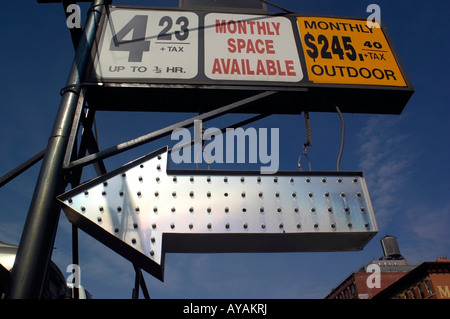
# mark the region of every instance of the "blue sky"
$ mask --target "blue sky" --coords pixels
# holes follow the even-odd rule
[[[165,283],[144,274],[151,298],[322,298],[351,273],[371,260],[383,256],[379,239],[388,234],[396,236],[402,253],[410,264],[416,264],[443,256],[450,257],[450,209],[448,180],[450,176],[449,121],[449,29],[446,22],[450,9],[449,1],[296,1],[272,1],[298,13],[359,17],[367,17],[366,8],[371,2],[381,6],[381,16],[416,91],[401,115],[344,114],[346,125],[345,147],[340,170],[362,171],[366,178],[380,232],[360,252],[233,254],[166,254]],[[3,4],[0,25],[3,30],[0,75],[1,79],[0,156],[0,175],[4,174],[46,147],[60,101],[60,89],[65,85],[74,54],[62,7],[58,4],[39,4],[35,1],[22,2],[8,1]],[[80,250],[81,282],[97,298],[130,298],[134,282],[134,271],[131,263],[80,231]],[[135,113],[100,112],[96,115],[100,148],[107,148],[186,118],[193,114]],[[18,245],[40,167],[39,163],[31,169],[0,189],[0,240]],[[312,146],[307,150],[314,170],[335,170],[340,139],[340,120],[336,113],[311,113]],[[280,127],[280,170],[295,170],[305,137],[303,117],[274,115],[258,122],[258,127]],[[62,212],[53,255],[53,259],[65,274],[66,267],[71,263],[71,225]],[[173,145],[173,141],[164,138],[107,160],[106,167],[111,170],[167,144]],[[115,4],[176,6],[178,1],[114,1]],[[229,116],[217,122],[211,122],[211,126],[221,127],[240,119],[236,116]],[[87,168],[84,180],[94,176],[91,168]],[[82,4],[83,21],[89,7]]]

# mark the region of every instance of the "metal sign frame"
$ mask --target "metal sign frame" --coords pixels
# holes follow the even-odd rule
[[[198,170],[174,170],[169,167],[169,152],[165,147],[77,187],[58,197],[68,218],[73,224],[160,280],[164,279],[164,257],[166,252],[203,253],[248,252],[303,252],[326,251],[359,251],[371,240],[378,230],[365,180],[361,172],[281,171],[274,175],[261,175],[254,171]]]
[[[221,103],[227,103],[253,95],[255,91],[276,90],[280,93],[276,100],[268,99],[264,103],[245,109],[251,113],[270,112],[288,114],[298,114],[304,111],[333,112],[337,104],[343,112],[363,113],[400,114],[414,91],[411,83],[383,23],[380,27],[401,75],[404,79],[405,86],[326,83],[314,83],[310,81],[297,19],[312,16],[295,14],[256,14],[250,10],[248,14],[231,10],[218,10],[214,12],[197,10],[191,11],[182,9],[122,6],[110,6],[111,13],[132,10],[142,11],[142,15],[157,13],[192,14],[198,17],[198,28],[194,28],[190,33],[198,32],[198,74],[189,79],[148,77],[132,78],[127,77],[107,78],[98,77],[94,68],[99,58],[99,53],[105,41],[109,43],[111,39],[103,39],[105,30],[115,24],[108,21],[112,14],[103,13],[102,21],[103,25],[97,33],[97,45],[93,51],[89,74],[84,81],[92,87],[87,97],[91,106],[97,109],[110,109],[187,112],[203,112],[220,106],[214,97],[221,93]],[[282,19],[291,23],[293,40],[296,48],[302,73],[302,79],[296,82],[278,81],[238,80],[216,80],[208,78],[205,71],[205,62],[206,34],[209,27],[205,25],[206,16],[213,14],[219,15],[224,14],[239,19],[239,17],[252,16],[258,19]],[[332,18],[366,22],[360,18],[352,18],[313,16],[319,18]],[[193,98],[205,103],[186,103]],[[151,47],[152,35],[147,35],[146,40]],[[362,59],[360,52],[356,52],[355,58]],[[198,104],[207,105],[199,110]],[[150,65],[145,66],[150,70]]]

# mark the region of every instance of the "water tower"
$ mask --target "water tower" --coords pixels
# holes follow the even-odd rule
[[[380,240],[382,246],[383,252],[383,257],[381,257],[381,259],[390,260],[400,260],[405,258],[401,255],[397,240],[395,236],[387,235]]]

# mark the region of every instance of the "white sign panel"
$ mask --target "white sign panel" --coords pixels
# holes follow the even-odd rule
[[[196,77],[198,70],[198,31],[199,24],[197,15],[191,12],[161,11],[153,11],[134,9],[125,9],[116,10],[112,8],[110,14],[106,19],[101,41],[94,63],[95,71],[98,77],[104,79],[127,79],[131,78],[138,79],[148,78],[161,79],[190,79]]]
[[[215,80],[235,80],[289,82],[297,82],[303,80],[303,75],[295,40],[291,21],[284,17],[274,17],[250,15],[244,15],[217,13],[210,13],[205,16],[205,63],[205,75],[209,78]]]

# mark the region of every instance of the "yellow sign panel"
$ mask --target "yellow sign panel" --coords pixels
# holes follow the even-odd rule
[[[315,83],[373,85],[406,87],[407,85],[393,53],[381,27],[368,28],[365,20],[317,17],[298,17],[297,19],[309,80]]]

